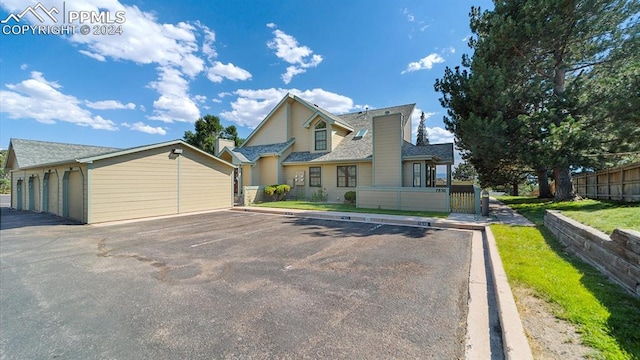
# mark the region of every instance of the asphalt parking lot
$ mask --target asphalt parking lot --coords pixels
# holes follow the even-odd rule
[[[286,217],[263,214],[228,211],[100,227],[75,224],[57,217],[2,208],[0,223],[0,345],[2,359],[52,358],[113,359],[153,358],[164,359],[261,358],[422,358],[455,359],[464,357],[471,248],[471,234],[467,232]]]

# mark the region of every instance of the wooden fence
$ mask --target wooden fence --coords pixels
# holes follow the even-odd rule
[[[454,185],[451,186],[450,199],[450,211],[454,213],[459,213],[480,214],[480,194],[481,190],[478,186],[470,185],[466,186]]]
[[[594,199],[605,199],[627,201],[640,201],[640,162],[614,168],[606,169],[593,173],[574,175],[572,180],[574,188],[579,196]]]

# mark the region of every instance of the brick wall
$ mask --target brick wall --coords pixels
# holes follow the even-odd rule
[[[640,233],[632,230],[615,229],[611,237],[600,231],[584,225],[557,212],[548,210],[545,214],[544,225],[566,246],[568,251],[579,256],[597,268],[612,280],[618,283],[635,295],[640,296]]]

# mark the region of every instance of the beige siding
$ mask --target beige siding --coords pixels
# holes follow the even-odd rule
[[[373,162],[374,170],[374,186],[402,186],[401,139],[402,139],[401,128],[401,118],[399,114],[392,114],[373,118],[373,144],[374,158]]]
[[[363,208],[377,208],[416,211],[428,211],[449,212],[449,193],[444,189],[420,188],[397,188],[376,187],[372,188],[363,188],[358,190],[357,197],[357,206]]]
[[[247,142],[244,146],[252,146],[279,143],[287,141],[286,106],[282,106],[273,113],[267,120]]]
[[[290,106],[291,110],[290,137],[295,138],[295,142],[292,146],[294,152],[307,151],[313,151],[312,135],[313,127],[306,128],[302,125],[314,114],[311,110],[297,102],[293,102]]]
[[[163,215],[174,214],[178,212],[178,171],[177,156],[171,154],[172,147],[163,147],[142,152],[96,161],[91,172],[91,222],[100,222]]]
[[[412,141],[411,136],[412,138],[411,130],[412,132],[412,125],[410,117],[406,122],[404,126],[403,140],[408,142],[411,143]]]
[[[339,143],[344,139],[348,133],[347,131],[341,128],[332,126],[331,148],[331,150],[334,150]]]
[[[278,168],[279,164],[278,162],[278,158],[274,156],[269,156],[258,159],[258,163],[260,167],[259,170],[259,182],[251,185],[273,185],[279,183],[278,178]]]
[[[186,148],[184,154],[179,158],[180,164],[180,202],[179,213],[188,212],[201,211],[222,208],[228,208],[233,206],[233,169],[225,165],[218,162],[213,162],[207,157]]]
[[[367,208],[390,209],[398,209],[398,192],[368,191],[363,191],[358,191],[357,197],[358,207]]]
[[[305,175],[305,183],[303,187],[299,185],[292,187],[292,195],[304,199],[310,199],[312,193],[321,189],[328,194],[327,202],[338,203],[344,202],[344,194],[348,191],[355,191],[357,187],[337,187],[337,166],[355,165],[357,170],[357,186],[371,186],[372,170],[371,163],[345,163],[343,164],[312,164],[306,165],[284,166],[287,182],[294,178],[296,171],[304,171]],[[321,188],[315,187],[309,187],[309,167],[316,166],[321,167]]]
[[[253,170],[251,165],[242,165],[242,186],[251,186],[252,182]]]

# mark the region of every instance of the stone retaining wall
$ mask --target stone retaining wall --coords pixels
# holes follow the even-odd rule
[[[556,211],[547,210],[545,214],[544,225],[565,245],[570,252],[579,256],[597,268],[612,280],[618,283],[635,295],[640,296],[640,232],[629,230],[615,229],[611,236],[580,223],[563,215]]]

